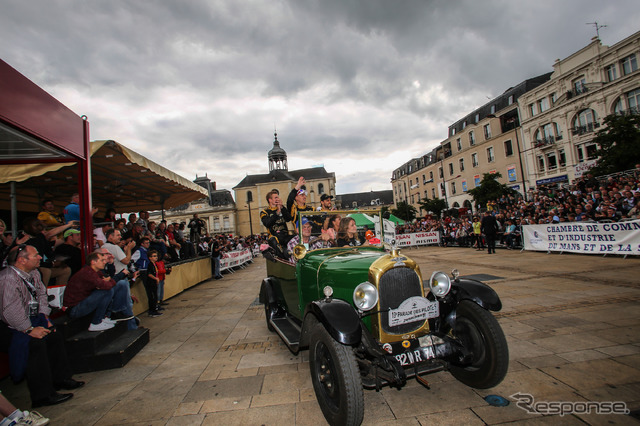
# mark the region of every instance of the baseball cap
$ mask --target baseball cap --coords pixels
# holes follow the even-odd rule
[[[309,221],[306,217],[302,217],[301,221],[302,225],[306,225],[305,224],[309,223]]]
[[[331,199],[334,197],[326,194],[323,194],[320,199],[322,201],[323,201],[327,199]]]
[[[82,233],[78,230],[76,229],[71,228],[73,229],[68,229],[64,232],[63,237],[63,238],[67,238],[69,236],[73,234],[78,234]]]

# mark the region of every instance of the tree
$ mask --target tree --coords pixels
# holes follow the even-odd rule
[[[397,208],[391,210],[391,213],[397,217],[403,220],[411,222],[415,219],[417,211],[415,207],[408,203],[404,201],[399,201],[397,204]]]
[[[480,206],[486,206],[487,202],[491,200],[496,200],[503,196],[512,195],[518,195],[517,191],[510,188],[508,186],[497,181],[502,175],[498,172],[494,173],[486,173],[484,174],[479,186],[468,191],[468,193],[474,198],[475,205]]]
[[[432,212],[436,217],[441,218],[441,212],[446,209],[446,201],[437,197],[431,200],[427,196],[423,200],[418,203],[421,207],[421,208],[427,212]]]
[[[640,162],[640,114],[617,115],[613,114],[604,118],[603,123],[606,127],[596,133],[596,137],[593,140],[599,147],[595,154],[599,157],[597,165],[589,171],[595,176],[599,176],[618,172],[634,168],[635,164]]]

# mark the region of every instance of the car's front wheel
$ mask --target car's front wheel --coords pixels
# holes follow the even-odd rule
[[[503,332],[498,322],[490,312],[470,300],[462,300],[456,310],[456,322],[452,333],[472,354],[472,361],[470,365],[460,366],[453,365],[449,368],[453,376],[462,383],[475,388],[484,389],[494,387],[504,379],[508,368],[509,358],[507,343]]]
[[[322,324],[316,323],[311,330],[309,352],[311,376],[317,400],[328,423],[332,425],[358,425],[362,422],[364,411],[364,397],[360,373],[352,348],[341,344],[331,337]]]

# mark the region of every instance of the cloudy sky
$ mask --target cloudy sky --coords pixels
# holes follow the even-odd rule
[[[113,139],[191,180],[206,173],[221,188],[232,189],[245,175],[268,172],[267,153],[272,146],[274,126],[292,170],[320,165],[337,175],[337,193],[390,189],[391,172],[410,158],[426,153],[447,137],[447,126],[510,87],[530,77],[551,71],[554,59],[566,57],[588,44],[596,32],[590,21],[608,25],[599,31],[603,43],[610,46],[639,30],[640,10],[635,0],[438,1],[426,0],[130,0],[0,0],[0,57],[80,115],[87,115],[91,124],[91,140]]]

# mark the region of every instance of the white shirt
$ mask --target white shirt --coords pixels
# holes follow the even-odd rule
[[[122,248],[107,241],[102,247],[107,249],[114,257],[115,272],[116,274],[127,268],[127,264],[122,263],[121,260],[127,257]]]

